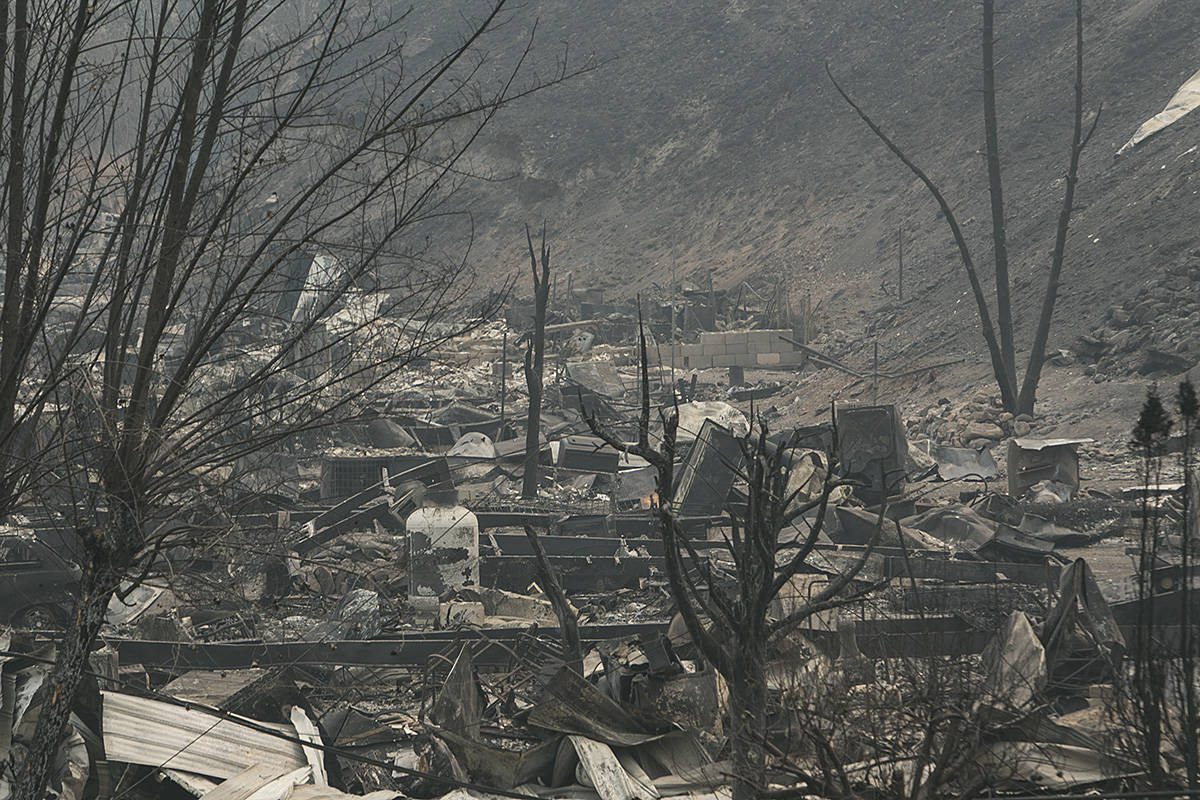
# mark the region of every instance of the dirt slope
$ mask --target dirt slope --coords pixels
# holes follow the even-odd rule
[[[502,114],[475,157],[474,167],[513,179],[472,188],[477,262],[498,276],[522,267],[520,225],[548,218],[561,269],[575,271],[577,285],[599,286],[625,296],[667,283],[671,276],[701,278],[711,269],[718,286],[788,275],[796,291],[810,291],[822,310],[822,328],[840,329],[857,350],[876,337],[887,356],[903,360],[936,349],[982,355],[974,313],[948,231],[933,202],[837,98],[823,73],[826,60],[856,96],[944,187],[983,263],[991,258],[979,98],[979,6],[959,0],[767,2],[696,0],[582,2],[532,0],[492,40],[501,49],[519,39],[534,16],[544,49],[568,42],[572,54],[593,54],[603,67]],[[1194,32],[1200,9],[1192,0],[1087,0],[1087,103],[1105,110],[1084,163],[1061,305],[1051,344],[1067,346],[1105,321],[1106,309],[1161,278],[1169,291],[1191,293],[1186,268],[1200,264],[1193,252],[1198,115],[1118,161],[1112,154],[1144,119],[1160,110],[1177,86],[1200,65]],[[1018,324],[1030,322],[1050,250],[1068,143],[1073,32],[1071,2],[1003,0],[999,4],[999,98]],[[906,262],[905,303],[891,297],[898,227],[904,230]]]

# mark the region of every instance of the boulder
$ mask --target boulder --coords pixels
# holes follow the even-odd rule
[[[979,421],[968,424],[963,434],[963,439],[969,441],[975,439],[983,439],[993,441],[999,441],[1005,437],[1005,432],[1001,427],[991,422]]]

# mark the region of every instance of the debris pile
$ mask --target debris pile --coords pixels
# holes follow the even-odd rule
[[[1031,415],[1014,415],[1004,410],[996,395],[979,394],[963,402],[956,404],[945,398],[919,412],[906,423],[911,436],[923,435],[937,443],[954,447],[967,447],[975,449],[991,446],[1011,436],[1029,436],[1036,424],[1036,419]]]
[[[1121,305],[1108,308],[1105,325],[1079,339],[1074,350],[1079,361],[1085,365],[1085,372],[1098,383],[1115,376],[1131,373],[1146,376],[1173,374],[1190,369],[1200,360],[1200,303],[1186,290],[1200,277],[1200,267],[1183,264],[1173,266],[1152,285],[1142,287],[1138,294]]]
[[[679,603],[679,582],[707,591],[746,580],[734,543],[746,534],[755,446],[786,450],[786,534],[767,567],[796,566],[771,597],[770,623],[790,622],[766,653],[762,750],[766,784],[778,792],[829,796],[900,791],[926,796],[1111,786],[1148,769],[1120,740],[1129,668],[1151,607],[1160,615],[1149,626],[1179,626],[1182,540],[1156,545],[1148,594],[1129,591],[1126,554],[1148,509],[1168,520],[1182,519],[1184,486],[1150,486],[1119,496],[1090,494],[1081,473],[1087,440],[1034,438],[1034,420],[1005,413],[987,396],[932,406],[905,425],[891,403],[836,407],[830,423],[764,435],[751,403],[783,385],[751,381],[722,390],[698,372],[679,382],[660,366],[637,374],[628,341],[607,341],[625,318],[592,297],[573,312],[608,327],[558,320],[537,452],[526,453],[524,393],[510,368],[521,339],[499,326],[480,330],[447,360],[400,376],[397,391],[362,398],[372,412],[282,467],[274,489],[229,515],[229,532],[170,557],[112,607],[58,762],[58,796],[248,798],[436,797],[727,798],[742,777],[735,769],[744,727],[725,673],[703,656],[702,637]],[[24,747],[71,593],[43,591],[38,603],[10,603],[1,674],[0,746]],[[73,565],[45,543],[54,521],[32,518],[1,541],[8,576],[53,573],[69,588]],[[662,441],[673,434],[669,466],[632,453],[631,441]],[[640,405],[643,378],[658,410],[643,434],[631,421]],[[673,551],[662,526],[668,518],[685,542]],[[537,468],[536,495],[524,492],[525,470]],[[778,329],[741,339],[750,348]]]

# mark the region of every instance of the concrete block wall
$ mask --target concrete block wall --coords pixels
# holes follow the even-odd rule
[[[796,366],[802,363],[804,355],[789,343],[782,340],[780,336],[793,337],[791,330],[744,330],[740,331],[702,332],[697,343],[681,345],[678,354],[682,359],[683,368],[690,369],[723,368],[737,366],[747,368]]]

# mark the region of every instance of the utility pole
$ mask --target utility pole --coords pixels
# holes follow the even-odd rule
[[[680,341],[676,334],[675,317],[678,302],[676,270],[676,258],[673,246],[672,251],[671,276],[670,323],[671,339],[671,377],[672,393],[676,387],[676,354],[679,348]]]
[[[508,330],[506,328],[503,334],[502,347],[502,365],[500,395],[500,422],[497,434],[498,438],[503,438],[504,434],[505,420],[506,395],[507,359],[507,348]]]
[[[876,339],[873,344],[874,353],[872,371],[872,405],[878,405],[878,399],[879,355],[878,341]]]

